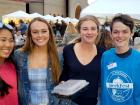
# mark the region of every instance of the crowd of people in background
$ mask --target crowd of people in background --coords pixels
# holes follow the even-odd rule
[[[18,25],[11,20],[7,25],[0,23],[0,105],[140,105],[140,84],[138,80],[140,74],[139,69],[140,61],[135,59],[140,59],[140,52],[134,49],[129,46],[130,42],[135,34],[133,33],[139,32],[139,27],[134,25],[133,19],[129,15],[123,14],[117,14],[112,20],[111,22],[101,25],[97,17],[91,15],[87,15],[80,18],[78,23],[76,25],[70,22],[66,24],[63,20],[61,21],[57,20],[55,23],[49,22],[43,18],[39,17],[33,19],[28,23],[27,23],[20,19]],[[69,97],[57,95],[52,93],[53,88],[58,85],[70,79],[86,80],[90,84],[84,89],[79,92],[78,95]]]
[[[56,46],[62,46],[66,45],[74,39],[79,37],[79,35],[77,31],[77,25],[70,22],[68,23],[64,22],[66,21],[60,20],[62,21],[56,20],[56,22],[54,23],[50,21],[48,22],[52,29],[54,34],[56,44],[58,45]],[[25,23],[27,22],[24,22],[21,18],[18,23],[19,24],[14,24],[16,23],[12,20],[8,22],[10,23],[7,23],[12,26],[14,30],[15,42],[16,49],[22,47],[24,45],[27,35],[26,37],[26,33],[29,23],[31,22]],[[101,39],[99,43],[99,45],[103,46],[108,48],[113,47],[113,46],[110,40],[110,27],[108,23],[103,24],[105,25],[100,25],[100,29],[101,31],[100,35]]]
[[[55,39],[55,43],[56,42],[58,46],[63,46],[67,44],[75,38],[79,36],[79,34],[77,32],[77,25],[70,22],[68,23],[64,22],[66,21],[61,20],[61,21],[57,19],[56,22],[49,21],[49,24],[52,28],[54,35]],[[18,24],[17,26],[13,20],[9,21],[8,25],[9,24],[10,25],[14,28],[14,33],[16,44],[15,43],[16,49],[22,47],[24,44],[26,38],[26,34],[25,33],[27,29],[29,22],[24,22],[21,18],[18,23]],[[110,22],[105,22],[104,24],[100,25],[100,31],[101,29],[100,38],[101,36],[99,44],[101,46],[107,47],[105,48],[109,49],[107,48],[112,48],[113,46],[113,44],[110,37]],[[130,45],[134,45],[134,41],[136,37],[140,37],[140,27],[139,25],[135,25],[134,30],[134,34],[131,38],[129,42]]]

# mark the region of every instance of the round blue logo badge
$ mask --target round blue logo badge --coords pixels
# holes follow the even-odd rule
[[[112,71],[108,76],[107,78],[106,85],[107,90],[111,98],[115,101],[119,102],[123,102],[129,99],[131,96],[133,92],[133,83],[130,77],[131,76],[129,76],[125,73],[121,71]]]

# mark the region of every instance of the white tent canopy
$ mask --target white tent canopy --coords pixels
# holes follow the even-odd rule
[[[48,14],[48,15],[43,16],[43,18],[47,20],[48,21],[55,21],[55,20],[54,16]]]
[[[5,18],[28,18],[29,16],[29,14],[24,12],[25,11],[17,11],[3,16],[2,15],[3,20]]]
[[[64,18],[63,20],[67,23],[71,22],[72,19],[68,17]]]
[[[62,19],[63,21],[63,17],[59,16],[55,16],[57,17],[54,17],[56,21],[57,19],[60,23]]]
[[[31,18],[42,17],[43,19],[43,16],[41,14],[37,13],[31,13],[33,14],[29,14],[30,19]]]
[[[18,20],[21,19],[23,19],[25,21],[32,20],[33,18],[40,17],[46,19],[48,21],[56,22],[57,19],[60,23],[62,19],[63,20],[67,23],[69,22],[76,23],[78,22],[78,19],[72,18],[66,17],[68,18],[64,18],[60,16],[53,17],[55,16],[49,15],[49,14],[44,16],[38,13],[35,13],[29,14],[23,11],[20,10],[15,12],[2,16],[2,22],[6,24],[9,24],[7,23],[11,20],[14,20],[15,23],[18,24]]]
[[[20,10],[15,12],[2,16],[2,22],[6,24],[11,20],[15,20],[13,21],[17,24],[19,19],[28,20],[29,16],[29,14],[23,11]]]
[[[91,4],[87,7],[83,9],[80,15],[82,17],[86,15],[94,15],[98,17],[104,18],[113,16],[118,13],[122,13],[127,14],[132,16],[133,18],[138,19],[140,20],[140,0],[97,0]]]
[[[76,24],[79,20],[75,18],[71,18],[67,17],[63,19],[66,23],[72,22],[72,23]]]
[[[75,18],[72,18],[70,22],[74,23],[78,23],[79,20]]]

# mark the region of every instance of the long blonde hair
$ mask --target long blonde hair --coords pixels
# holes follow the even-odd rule
[[[47,45],[46,45],[48,49],[48,53],[50,60],[51,66],[50,66],[52,71],[53,79],[55,83],[58,83],[60,74],[61,69],[60,71],[60,62],[59,62],[57,50],[54,38],[54,35],[52,29],[49,24],[45,19],[38,17],[36,18],[34,18],[30,23],[28,27],[26,35],[27,35],[26,41],[25,44],[21,49],[21,51],[26,52],[32,53],[30,52],[32,52],[35,45],[32,40],[31,33],[31,27],[32,23],[36,22],[37,21],[43,22],[44,23],[48,26],[49,32],[50,37]]]

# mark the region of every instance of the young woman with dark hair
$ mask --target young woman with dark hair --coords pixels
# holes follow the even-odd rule
[[[12,30],[10,26],[8,24],[7,26],[2,24],[1,22],[0,24],[0,105],[18,105],[17,87],[17,83],[16,72],[15,68],[11,59],[11,55],[13,51],[14,47],[14,38]]]

